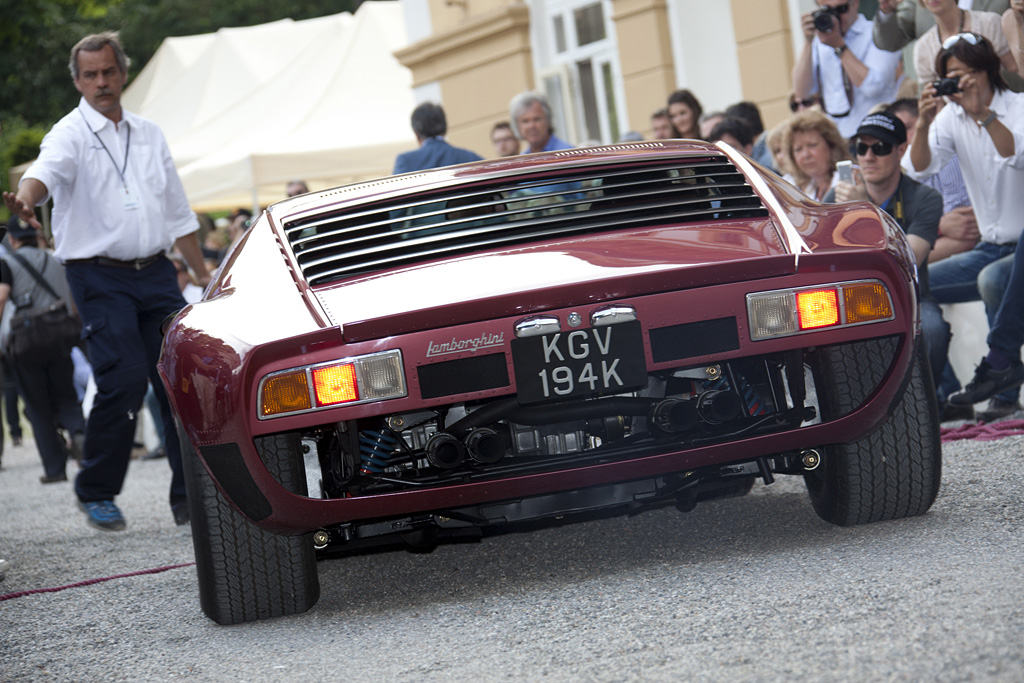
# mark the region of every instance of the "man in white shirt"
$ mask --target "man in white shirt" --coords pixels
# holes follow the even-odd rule
[[[991,328],[1009,280],[1016,246],[1024,228],[1024,94],[1011,93],[999,72],[1000,62],[990,42],[977,34],[967,33],[948,39],[938,59],[940,77],[957,78],[959,91],[948,97],[949,104],[939,111],[942,100],[931,83],[924,84],[919,103],[919,116],[912,145],[902,163],[912,177],[923,178],[935,174],[955,153],[959,158],[964,181],[975,212],[981,239],[973,249],[953,255],[929,266],[932,297],[943,304],[983,299]],[[994,416],[1009,414],[1020,408],[1017,389],[1012,387],[994,396],[987,412]],[[1020,348],[1013,350],[1009,360],[1019,359]]]
[[[69,66],[76,89],[83,95],[78,107],[56,124],[43,140],[39,158],[26,172],[16,193],[3,193],[4,202],[11,213],[37,225],[32,209],[53,196],[54,255],[65,264],[69,287],[83,322],[83,331],[98,391],[87,422],[84,459],[74,488],[90,525],[105,530],[123,530],[127,524],[112,499],[120,493],[130,458],[137,416],[150,379],[158,390],[168,442],[167,449],[172,471],[170,502],[176,524],[189,522],[178,441],[172,417],[156,368],[161,345],[161,324],[165,317],[185,306],[173,265],[164,255],[173,245],[184,256],[203,286],[210,281],[197,237],[198,222],[187,201],[163,135],[153,123],[121,109],[121,93],[127,81],[127,60],[116,33],[109,32],[85,37],[72,50]]]
[[[884,51],[875,46],[872,37],[872,23],[859,13],[859,0],[816,0],[819,10],[802,16],[802,25],[806,41],[792,72],[795,95],[798,101],[820,92],[823,111],[831,117],[844,137],[852,136],[860,123],[877,104],[894,101],[899,84],[897,73],[900,60],[900,53]],[[821,30],[818,26],[829,26],[828,30]]]

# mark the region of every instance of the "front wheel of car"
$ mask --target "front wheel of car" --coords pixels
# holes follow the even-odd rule
[[[869,435],[852,443],[831,445],[822,449],[822,459],[818,468],[805,474],[805,480],[815,511],[825,521],[844,526],[922,515],[930,508],[938,492],[941,476],[941,444],[937,408],[925,354],[920,346],[916,352],[907,386],[885,422]],[[813,361],[819,405],[824,421],[852,411],[870,394],[891,358],[894,340],[875,340],[870,342],[824,347],[815,352]]]
[[[179,429],[201,603],[204,614],[219,624],[227,625],[305,612],[315,604],[319,596],[319,584],[311,535],[287,536],[272,533],[255,526],[225,499],[182,431]],[[276,435],[262,439],[261,453],[269,468],[286,486],[304,484],[303,472],[294,470],[301,467],[301,461],[293,456],[299,446],[297,437],[290,440],[287,435]]]

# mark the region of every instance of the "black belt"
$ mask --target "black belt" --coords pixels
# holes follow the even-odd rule
[[[165,256],[162,252],[151,256],[143,258],[131,260],[119,260],[103,256],[81,259],[69,259],[64,262],[71,264],[89,264],[141,270],[155,263]]]

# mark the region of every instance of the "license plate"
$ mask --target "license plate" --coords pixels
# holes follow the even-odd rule
[[[560,332],[544,336],[513,339],[511,344],[519,402],[523,404],[559,400],[600,393],[619,393],[642,387],[647,383],[647,376],[641,327],[638,321]]]

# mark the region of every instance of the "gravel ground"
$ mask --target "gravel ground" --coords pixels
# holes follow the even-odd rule
[[[1024,485],[1021,481],[1023,436],[988,442],[960,441],[945,445],[943,489],[929,515],[908,520],[850,528],[833,527],[816,518],[799,478],[782,478],[769,487],[758,484],[748,497],[705,504],[685,515],[672,508],[489,535],[482,542],[443,545],[429,555],[387,550],[319,563],[323,595],[315,608],[304,615],[233,627],[218,627],[201,614],[192,566],[0,601],[0,681],[164,680],[263,681],[324,680],[393,681],[518,680],[594,681],[759,680],[1024,681]],[[11,562],[1,595],[193,561],[189,529],[174,527],[166,500],[170,475],[165,461],[134,461],[119,503],[129,523],[126,533],[92,531],[75,505],[71,484],[39,485],[41,467],[32,442],[6,451],[0,473],[0,557]]]

